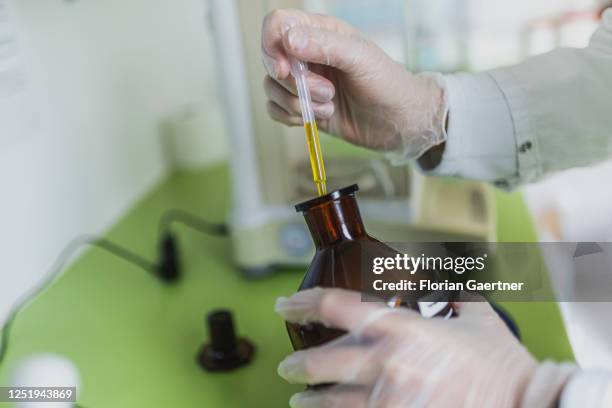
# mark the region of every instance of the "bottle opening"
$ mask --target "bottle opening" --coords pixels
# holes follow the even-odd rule
[[[342,197],[349,196],[353,196],[359,189],[358,184],[355,184],[333,191],[326,195],[319,197],[297,204],[295,208],[297,212],[303,212],[307,211],[312,208],[327,202],[337,200]]]

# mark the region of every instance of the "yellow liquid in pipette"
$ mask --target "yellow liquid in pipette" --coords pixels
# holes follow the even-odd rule
[[[313,175],[313,180],[317,189],[318,195],[320,196],[327,195],[326,176],[322,153],[319,139],[318,130],[316,122],[305,122],[304,126],[310,159],[311,167]]]

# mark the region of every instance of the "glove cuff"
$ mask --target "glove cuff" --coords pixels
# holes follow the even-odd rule
[[[546,361],[538,365],[527,386],[520,405],[521,408],[526,408],[535,406],[548,408],[556,407],[558,405],[563,388],[573,374],[579,370],[575,364],[565,363],[558,364],[551,361]]]
[[[400,131],[401,146],[395,150],[386,153],[386,157],[395,165],[402,165],[409,161],[417,158],[421,156],[432,148],[441,144],[447,140],[447,135],[446,124],[449,108],[446,82],[443,75],[439,73],[425,72],[415,76],[414,81],[420,82],[419,86],[425,89],[423,93],[431,96],[433,100],[424,103],[425,109],[418,119],[417,129],[412,129],[405,134]]]

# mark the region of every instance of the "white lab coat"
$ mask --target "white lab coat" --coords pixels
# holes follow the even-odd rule
[[[458,74],[445,77],[445,91],[449,104],[448,140],[442,162],[432,173],[488,181],[502,188],[511,188],[519,184],[537,180],[551,173],[570,168],[590,165],[612,157],[612,8],[604,13],[602,24],[592,38],[588,47],[581,49],[560,49],[528,59],[521,64],[478,74]],[[612,407],[612,365],[601,369],[589,368],[592,362],[584,362],[586,366],[571,376],[562,393],[560,406],[564,408],[599,406]],[[566,321],[580,320],[583,328],[588,328],[589,334],[574,342],[574,347],[589,347],[589,342],[603,353],[612,351],[612,303],[580,303],[561,307]],[[602,180],[599,188],[612,188],[612,180]],[[612,360],[612,355],[602,355],[600,366]]]

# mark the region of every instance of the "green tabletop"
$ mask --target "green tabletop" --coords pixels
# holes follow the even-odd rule
[[[184,275],[180,282],[171,286],[164,285],[143,271],[98,249],[87,250],[51,287],[18,316],[13,329],[7,359],[0,372],[0,385],[8,385],[8,373],[19,359],[38,352],[58,353],[72,360],[79,369],[82,387],[79,391],[79,403],[86,408],[109,407],[286,407],[289,396],[303,387],[287,385],[276,373],[276,365],[291,350],[283,322],[273,313],[273,303],[278,296],[293,293],[302,276],[298,271],[282,271],[262,280],[248,281],[242,278],[232,264],[230,244],[227,239],[208,236],[177,225]],[[177,174],[164,181],[123,216],[108,233],[107,237],[151,259],[155,259],[157,240],[157,222],[163,211],[172,208],[185,209],[208,219],[221,221],[225,219],[229,202],[229,177],[225,167],[215,167],[197,174]],[[251,365],[229,373],[213,374],[203,371],[195,362],[196,353],[205,340],[204,317],[207,312],[220,307],[230,308],[234,311],[238,331],[251,339],[257,346],[256,357]],[[553,303],[503,304],[517,321],[526,345],[538,358],[573,359],[557,306]],[[536,238],[521,195],[498,193],[499,239],[505,241],[526,241]]]

